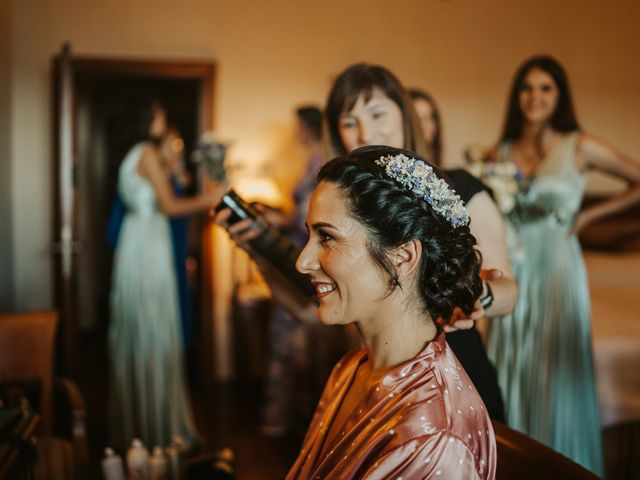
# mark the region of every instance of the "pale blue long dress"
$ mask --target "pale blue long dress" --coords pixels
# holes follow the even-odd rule
[[[177,281],[173,261],[170,229],[168,219],[158,210],[155,192],[148,180],[138,174],[137,169],[142,153],[149,144],[141,143],[132,148],[119,168],[118,191],[127,208],[119,236],[114,262],[110,303],[111,307],[111,319],[109,331],[109,344],[111,372],[110,396],[111,420],[111,440],[116,447],[126,448],[134,437],[141,438],[148,447],[169,445],[172,435],[180,435],[188,444],[197,439],[185,384]]]
[[[603,472],[599,411],[592,355],[589,294],[586,271],[578,241],[570,231],[581,204],[587,176],[576,169],[574,161],[578,133],[568,135],[550,152],[537,169],[534,177],[524,183],[516,199],[516,206],[507,217],[510,255],[519,290],[516,306],[511,315],[491,319],[488,341],[488,353],[497,368],[509,425],[548,445],[598,474]],[[508,144],[501,148],[501,160],[511,160],[511,152]]]

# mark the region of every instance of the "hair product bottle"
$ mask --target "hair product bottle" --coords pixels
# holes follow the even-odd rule
[[[112,448],[107,447],[105,450],[105,457],[101,460],[103,475],[105,480],[126,480],[122,458],[114,452]]]
[[[168,463],[163,451],[162,447],[156,445],[153,450],[153,455],[149,459],[149,480],[169,480],[169,472]]]
[[[171,445],[165,449],[168,460],[171,480],[183,480],[186,478],[184,457],[185,449],[184,440],[179,436],[173,436],[172,439]]]
[[[127,461],[129,480],[148,480],[148,459],[149,455],[141,440],[136,438],[137,439],[133,439],[132,444],[127,453]]]

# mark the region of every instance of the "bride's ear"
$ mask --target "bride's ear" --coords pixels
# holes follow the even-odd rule
[[[406,242],[392,250],[390,254],[390,258],[396,273],[398,280],[401,284],[413,275],[417,270],[420,264],[422,253],[422,243],[418,240],[414,239]]]

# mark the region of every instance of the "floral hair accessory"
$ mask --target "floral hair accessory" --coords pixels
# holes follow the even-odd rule
[[[460,197],[450,188],[447,182],[436,175],[432,167],[421,160],[408,157],[404,154],[381,156],[375,163],[385,168],[386,175],[395,180],[406,189],[413,191],[430,205],[436,213],[447,220],[455,227],[468,225],[469,221],[469,216]]]

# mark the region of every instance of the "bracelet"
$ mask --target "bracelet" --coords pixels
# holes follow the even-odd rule
[[[480,299],[481,306],[485,309],[489,308],[493,303],[494,299],[493,294],[491,287],[489,283],[485,281],[483,281],[483,290],[486,290],[486,292]]]

